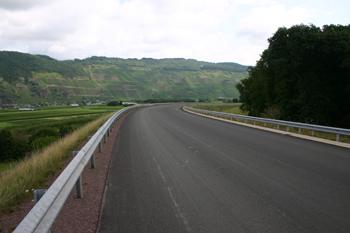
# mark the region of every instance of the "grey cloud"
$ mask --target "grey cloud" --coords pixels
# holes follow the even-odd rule
[[[46,5],[50,3],[52,3],[52,1],[42,0],[0,0],[0,9],[11,10],[11,11],[20,10],[24,10],[29,9],[35,6],[40,5]]]

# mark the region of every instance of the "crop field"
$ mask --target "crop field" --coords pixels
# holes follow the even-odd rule
[[[89,106],[76,107],[68,106],[61,106],[39,107],[35,108],[37,111],[21,111],[17,109],[15,110],[10,110],[4,109],[0,111],[0,122],[9,122],[21,120],[44,118],[61,117],[65,116],[88,115],[116,111],[123,107],[108,106],[104,105],[91,105]]]
[[[0,156],[0,212],[30,198],[24,191],[27,189],[38,188],[42,186],[47,176],[54,173],[61,165],[62,161],[71,155],[72,150],[91,133],[99,127],[115,112],[124,107],[118,106],[94,105],[76,107],[68,106],[58,106],[38,107],[36,111],[20,111],[17,109],[4,109],[0,110],[0,143],[2,150]]]

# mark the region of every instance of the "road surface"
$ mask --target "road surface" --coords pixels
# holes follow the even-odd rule
[[[135,111],[126,118],[119,132],[116,148],[110,167],[99,227],[99,232],[277,232],[350,232],[350,149],[343,148],[215,120],[191,114],[182,110],[180,105],[148,107]]]

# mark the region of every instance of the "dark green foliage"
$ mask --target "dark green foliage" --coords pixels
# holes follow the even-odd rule
[[[240,93],[240,97],[243,102],[242,108],[254,116],[268,115],[272,108],[283,119],[339,127],[350,127],[350,26],[332,25],[325,25],[322,29],[312,25],[297,25],[290,28],[279,28],[275,34],[269,39],[269,47],[263,53],[255,67],[248,68],[248,78],[243,80],[236,86]]]
[[[78,76],[88,76],[88,74],[84,71],[82,66],[76,65],[74,61],[58,61],[50,57],[43,55],[33,55],[16,52],[0,51],[0,77],[3,77],[5,81],[14,82],[18,80],[18,78],[23,77],[27,80],[32,77],[32,72],[55,72],[60,74],[65,77],[70,78]]]
[[[120,101],[111,101],[106,105],[109,106],[121,106],[122,104],[122,102]]]
[[[72,130],[74,130],[72,125],[62,124],[61,125],[60,124],[58,128],[59,132],[59,136],[62,137],[63,137],[68,134],[72,132],[74,131]]]
[[[194,99],[165,99],[159,98],[161,99],[154,99],[140,100],[136,100],[137,103],[146,103],[144,104],[151,103],[168,103],[185,102],[196,102],[196,100]],[[205,102],[204,100],[203,102]]]
[[[0,132],[0,162],[8,162],[20,159],[24,157],[28,148],[27,144],[20,140],[16,140],[16,138],[10,130],[6,129],[2,129]]]
[[[222,101],[225,103],[237,103],[240,101],[236,98],[232,98],[234,99],[229,99]]]
[[[59,134],[57,129],[55,128],[44,128],[37,130],[29,139],[29,141],[30,143],[34,141],[35,140],[40,137],[51,136],[57,138],[59,137]]]
[[[52,136],[42,136],[37,138],[30,144],[32,145],[30,145],[33,150],[38,150],[42,149],[47,146],[56,141],[57,139],[56,137]]]
[[[38,130],[30,137],[28,142],[30,146],[33,150],[36,150],[41,149],[55,141],[59,138],[59,133],[57,128],[43,128]]]

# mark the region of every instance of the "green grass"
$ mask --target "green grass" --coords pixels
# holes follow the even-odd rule
[[[97,105],[91,105],[89,106],[76,107],[66,106],[59,106],[41,107],[37,108],[36,107],[37,111],[20,111],[0,112],[0,122],[9,122],[21,120],[32,119],[44,118],[59,117],[67,116],[84,115],[96,114],[100,113],[116,111],[123,107],[117,107],[102,105],[103,106]]]
[[[5,122],[0,122],[0,129],[1,129],[6,127],[11,125],[10,124]]]
[[[45,182],[48,176],[55,173],[62,166],[62,161],[69,157],[74,149],[81,141],[85,140],[90,133],[96,130],[96,128],[102,125],[113,113],[109,113],[90,123],[48,146],[41,151],[34,152],[23,160],[15,164],[0,164],[1,173],[0,174],[0,211],[10,208],[20,203],[25,200],[32,198],[32,194],[25,192],[28,190],[42,188],[48,188]]]
[[[1,177],[1,173],[5,172],[14,168],[15,168],[16,164],[17,163],[0,163],[0,175]]]
[[[232,104],[214,105],[210,105],[204,104],[202,105],[197,105],[191,106],[189,107],[200,109],[212,111],[229,113],[233,114],[242,115],[247,115],[247,112],[243,112],[243,111],[239,109],[240,105],[241,104]]]

